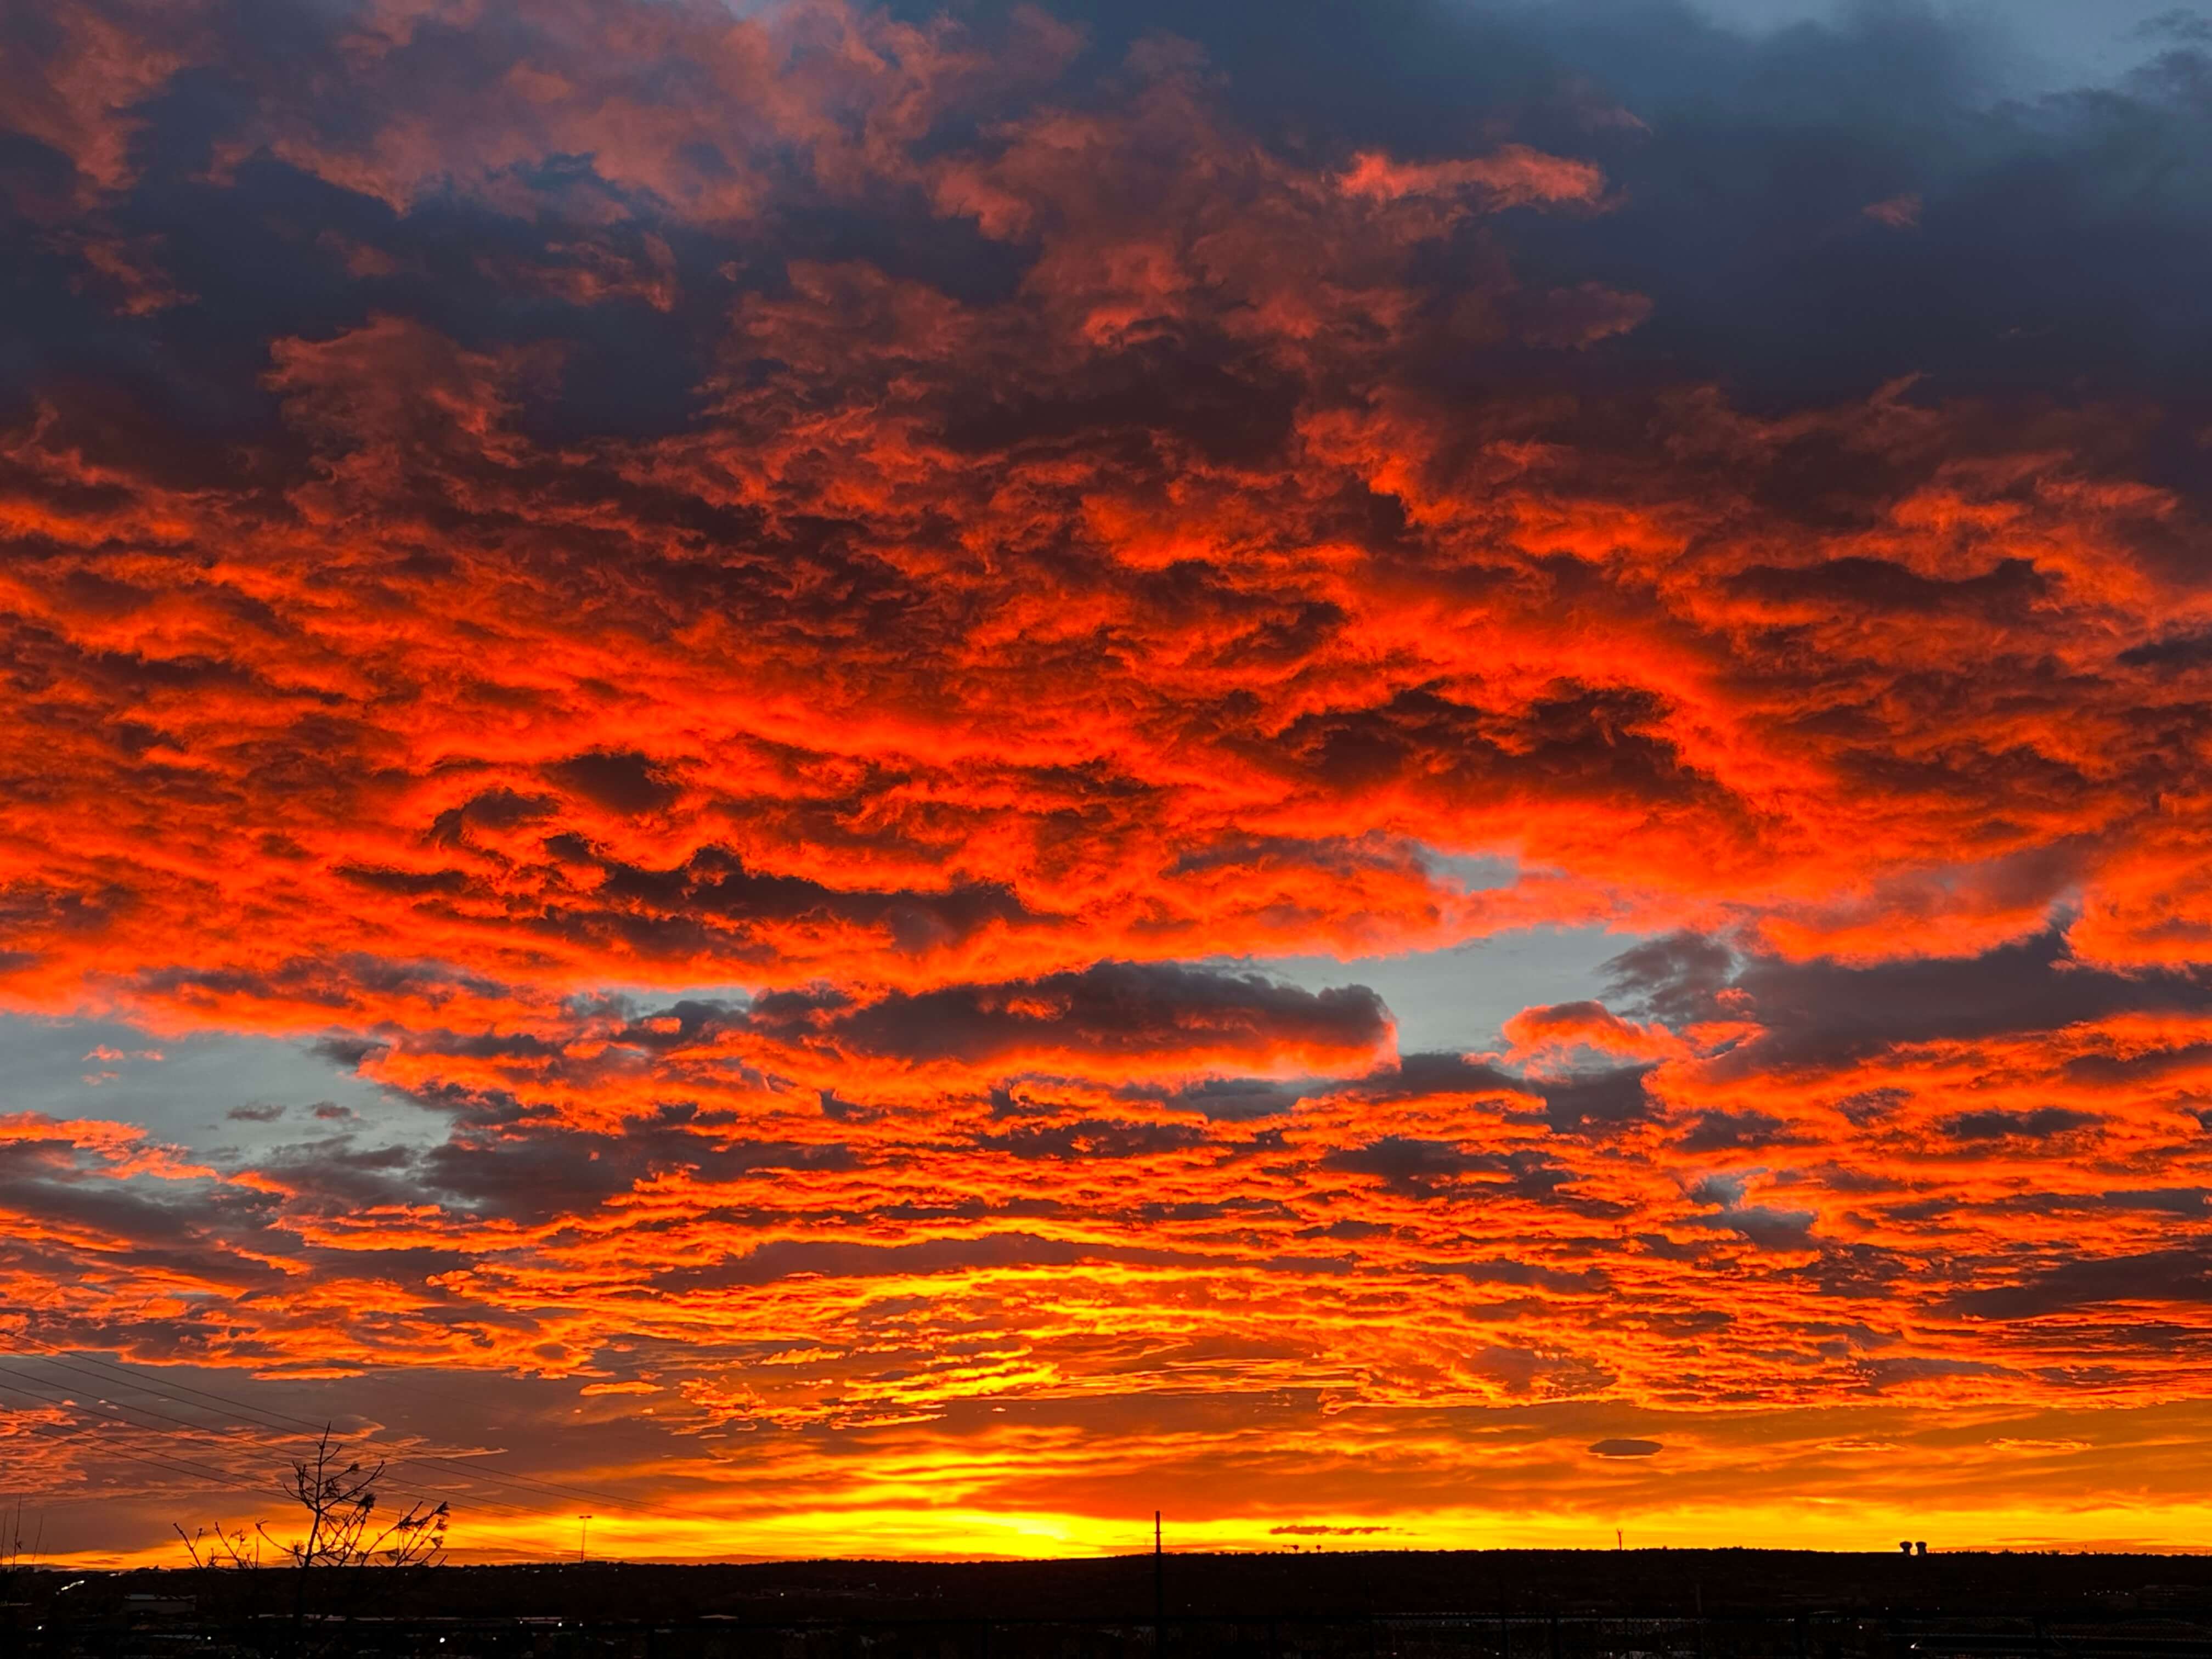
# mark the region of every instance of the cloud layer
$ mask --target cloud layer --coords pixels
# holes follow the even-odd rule
[[[1197,1485],[1224,1541],[1343,1525],[1480,1539],[1506,1513],[1664,1515],[1699,1539],[1774,1466],[1868,1507],[1942,1500],[1985,1537],[2179,1537],[2190,1496],[2132,1485],[2195,1403],[2212,1285],[2206,732],[2212,729],[2206,58],[2177,23],[2121,87],[2017,103],[1988,97],[1971,41],[1909,9],[1747,39],[1669,7],[1318,9],[1297,29],[1214,9],[374,3],[295,10],[79,1],[8,21],[0,194],[19,276],[0,362],[0,994],[22,1012],[126,1021],[149,1038],[243,1032],[308,1042],[430,1133],[395,1133],[336,1103],[231,1102],[253,1146],[188,1153],[130,1122],[19,1109],[0,1120],[1,1325],[37,1353],[100,1352],[305,1384],[422,1366],[580,1390],[574,1464],[683,1514],[650,1547],[726,1551],[795,1482],[830,1496],[775,1548],[917,1547],[894,1517],[935,1504],[973,1549],[1097,1544],[1158,1479]],[[1595,925],[1622,934],[1608,980],[1440,1054],[1407,1052],[1373,991],[1289,986],[1265,957],[1437,951],[1517,928]],[[1967,1444],[2105,1446],[2120,1473],[2063,1522],[2045,1510],[2079,1465]]]

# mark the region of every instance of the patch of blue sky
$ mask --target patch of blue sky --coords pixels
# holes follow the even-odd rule
[[[1446,948],[1342,958],[1322,953],[1208,958],[1209,965],[1264,973],[1311,990],[1358,983],[1380,994],[1397,1021],[1401,1052],[1481,1052],[1499,1048],[1503,1023],[1528,1006],[1602,997],[1605,987],[1604,964],[1646,937],[1597,926],[1523,927]],[[1431,872],[1470,891],[1506,889],[1522,873],[1518,860],[1505,855],[1431,853],[1425,859]]]
[[[94,1119],[133,1124],[161,1143],[182,1146],[212,1163],[251,1157],[257,1150],[347,1132],[373,1134],[380,1141],[440,1141],[447,1132],[446,1120],[356,1075],[347,1062],[319,1053],[311,1041],[215,1033],[161,1036],[122,1021],[0,1014],[0,1115],[31,1113],[63,1120]]]
[[[1595,927],[1519,928],[1443,950],[1346,958],[1321,955],[1212,958],[1210,964],[1264,973],[1312,990],[1358,983],[1380,994],[1397,1022],[1400,1052],[1486,1052],[1500,1048],[1502,1024],[1527,1006],[1602,997],[1605,987],[1604,963],[1640,941],[1642,937]]]

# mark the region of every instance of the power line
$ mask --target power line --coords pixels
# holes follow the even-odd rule
[[[203,1465],[162,1459],[109,1449],[103,1454],[131,1462],[167,1469],[173,1472],[196,1474],[226,1484],[262,1491],[261,1484],[230,1472],[213,1468]],[[112,1425],[97,1422],[67,1430],[57,1425],[27,1422],[20,1426],[53,1438],[72,1440]]]
[[[190,1404],[178,1397],[185,1394],[228,1407],[259,1428],[276,1428],[272,1418],[318,1433],[329,1426],[268,1407],[258,1407],[228,1396],[179,1383],[158,1388],[137,1373],[79,1352],[49,1348],[47,1352],[15,1357],[36,1359],[110,1387],[117,1382],[176,1403]],[[565,1498],[580,1497],[606,1504],[618,1510],[689,1522],[702,1517],[642,1504],[611,1493],[518,1476],[476,1462],[404,1451],[392,1460],[392,1465],[435,1466],[470,1480]],[[538,1515],[539,1510],[451,1487],[416,1486],[401,1490],[466,1498],[468,1502],[526,1515]],[[131,1408],[204,1432],[208,1425],[174,1418],[142,1404]],[[114,1376],[105,1376],[54,1356],[65,1352]]]
[[[95,1410],[110,1406],[110,1402],[100,1401],[88,1407],[64,1395],[49,1392],[52,1386],[46,1380],[0,1365],[0,1376],[12,1376],[23,1380],[14,1385],[1,1383],[67,1407]],[[171,1415],[149,1407],[135,1406],[131,1408],[184,1428],[205,1432],[208,1425]],[[112,1410],[119,1413],[121,1407],[112,1407]],[[132,1424],[131,1426],[143,1428],[144,1425]]]
[[[154,1388],[120,1367],[109,1365],[88,1355],[76,1357],[117,1375],[111,1378],[55,1356],[70,1351],[58,1350],[52,1353],[19,1357],[41,1359],[52,1366],[73,1371],[89,1379],[111,1383],[118,1381],[159,1396],[174,1399],[177,1395],[191,1395],[250,1413],[252,1410],[239,1402],[180,1383],[171,1383],[167,1389]],[[326,1425],[266,1407],[258,1408],[264,1416],[281,1419],[318,1432]]]
[[[395,1462],[437,1466],[475,1480],[561,1498],[580,1498],[630,1513],[694,1522],[703,1517],[642,1504],[610,1492],[511,1474],[477,1460],[458,1460],[429,1454],[402,1452]],[[48,1352],[34,1357],[99,1381],[106,1380],[52,1356],[65,1353],[116,1375],[118,1379],[157,1396],[174,1401],[179,1392],[222,1405],[263,1427],[276,1426],[267,1419],[272,1417],[318,1432],[326,1426],[265,1407],[252,1406],[232,1397],[179,1382],[156,1388],[135,1370],[79,1352],[40,1344]],[[19,1336],[18,1340],[35,1343],[37,1339]]]
[[[143,1432],[161,1432],[123,1414],[123,1408],[103,1401],[88,1406],[60,1395],[19,1382],[0,1382],[0,1387],[48,1402],[79,1411],[101,1411],[121,1425]],[[424,1499],[460,1498],[471,1504],[535,1516],[538,1511],[501,1500],[445,1488],[395,1480],[389,1483],[403,1494]],[[207,1425],[191,1422],[141,1405],[133,1405],[131,1409],[199,1433],[218,1432]],[[283,1496],[283,1489],[270,1483],[233,1476],[224,1477],[272,1497]],[[0,1375],[20,1377],[22,1374],[0,1365]]]

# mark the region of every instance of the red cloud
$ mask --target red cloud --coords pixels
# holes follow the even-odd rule
[[[1786,1454],[1794,1490],[1915,1504],[1936,1476],[2000,1516],[2050,1488],[1959,1463],[1958,1424],[2050,1412],[2154,1473],[2205,1333],[2212,928],[2203,755],[2212,617],[2197,569],[2202,512],[2136,441],[2142,410],[1897,386],[1796,406],[1734,399],[1678,351],[1607,379],[1654,301],[1516,246],[1510,207],[1617,210],[1599,165],[1490,137],[1419,162],[1254,130],[1193,49],[1153,39],[1102,65],[1076,31],[1024,9],[988,30],[842,7],[366,7],[303,77],[240,51],[220,9],[70,5],[9,75],[8,121],[47,169],[27,204],[102,328],[184,328],[167,246],[116,230],[134,190],[178,190],[140,139],[185,70],[224,66],[237,95],[188,186],[236,209],[272,175],[343,223],[254,212],[312,301],[280,329],[85,357],[163,364],[164,392],[47,374],[0,438],[0,989],[18,1009],[125,1015],[153,1028],[309,1033],[447,1134],[391,1139],[331,1103],[307,1141],[188,1156],[129,1126],[19,1115],[0,1123],[0,1322],[29,1344],[319,1378],[420,1364],[561,1385],[560,1424],[647,1399],[671,1442],[634,1479],[766,1526],[795,1490],[890,1548],[896,1512],[1111,1514],[1111,1480],[1171,1462],[1218,1520],[1355,1530],[1377,1504],[1478,1536],[1467,1501],[1605,1507],[1586,1449],[1652,1443],[1732,1506]],[[1605,995],[1525,1008],[1496,1054],[1407,1054],[1371,992],[1303,992],[1220,958],[1419,951],[1569,923],[1644,933]],[[1469,891],[1451,855],[1510,860],[1508,885]],[[963,1427],[987,1401],[1021,1405],[1020,1428]],[[1849,1461],[1911,1442],[1895,1477]]]
[[[1361,153],[1336,182],[1345,194],[1387,202],[1408,197],[1445,195],[1476,188],[1499,207],[1534,202],[1597,202],[1605,185],[1601,171],[1591,163],[1550,155],[1520,145],[1509,145],[1487,156],[1422,163],[1401,163],[1376,152]]]
[[[1528,1060],[1567,1054],[1583,1049],[1623,1060],[1652,1060],[1680,1058],[1690,1052],[1680,1036],[1662,1024],[1626,1022],[1594,1000],[1528,1008],[1507,1021],[1502,1030],[1516,1058]]]

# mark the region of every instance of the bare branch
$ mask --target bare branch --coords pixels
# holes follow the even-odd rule
[[[258,1522],[253,1531],[301,1572],[301,1606],[309,1570],[383,1565],[398,1566],[433,1565],[443,1556],[451,1515],[448,1504],[419,1501],[380,1526],[378,1489],[388,1464],[348,1457],[331,1425],[326,1425],[303,1456],[293,1461],[278,1490],[306,1512],[306,1531],[301,1537],[283,1540]],[[258,1547],[247,1550],[254,1536],[243,1529],[227,1531],[221,1524],[187,1534],[180,1524],[172,1523],[195,1565],[240,1568],[258,1565]]]
[[[251,1536],[244,1528],[231,1533],[219,1521],[211,1528],[198,1528],[187,1534],[179,1524],[173,1522],[173,1529],[176,1531],[196,1567],[227,1570],[251,1569],[258,1565],[258,1552],[247,1553]]]

